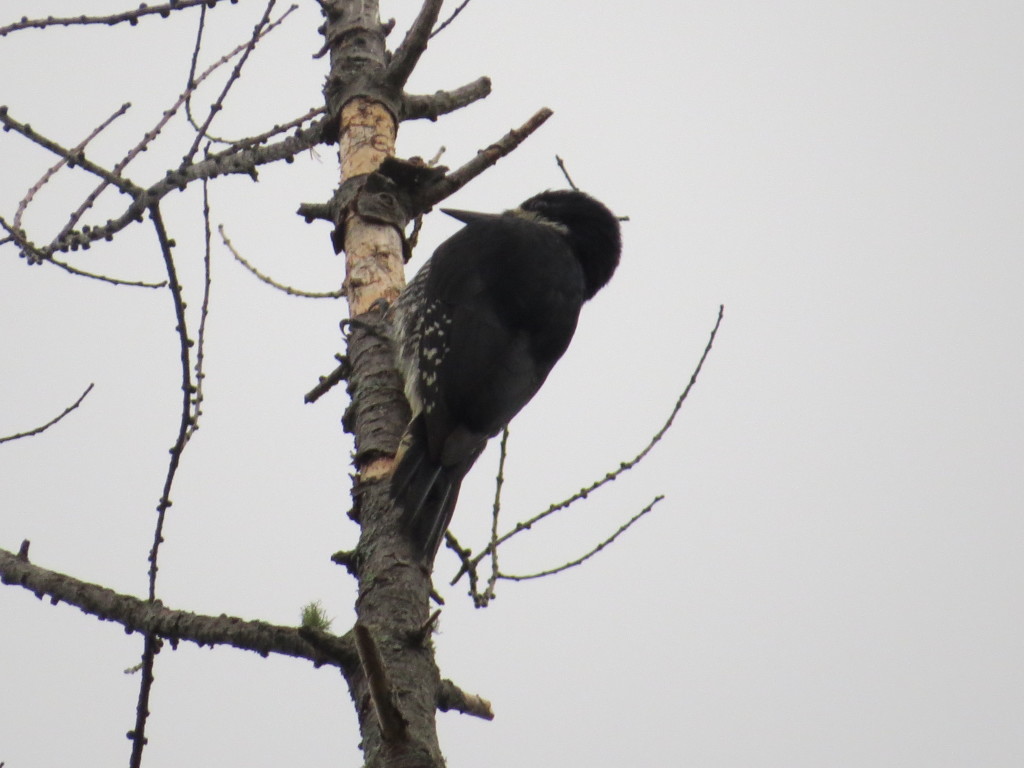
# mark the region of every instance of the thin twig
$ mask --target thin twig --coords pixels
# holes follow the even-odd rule
[[[311,108],[304,115],[281,124],[276,124],[266,132],[250,137],[237,140],[217,154],[210,155],[211,158],[225,158],[251,147],[260,145],[277,135],[299,126],[327,112],[325,106]]]
[[[560,156],[555,155],[556,162],[568,184],[573,190],[580,191],[568,172],[567,167],[564,161]],[[616,217],[618,221],[623,222],[631,221],[629,216],[620,215]]]
[[[609,483],[644,459],[672,426],[677,415],[695,383],[712,348],[724,315],[724,305],[720,305],[716,321],[706,346],[686,386],[678,398],[665,422],[640,452],[630,460],[620,463],[618,468],[564,500],[550,506],[542,512],[527,520],[519,523],[511,530],[504,534],[471,559],[464,557],[462,566],[450,582],[455,584],[464,573],[468,573],[472,584],[476,569],[481,561],[503,543],[522,531],[531,529],[534,524],[582,499],[587,498],[593,491]]]
[[[501,504],[501,493],[504,481],[504,470],[507,457],[507,450],[509,434],[509,429],[507,424],[503,430],[501,439],[498,469],[495,481],[495,494],[492,512],[492,520],[490,544],[491,558],[491,573],[482,597],[484,606],[495,597],[495,588],[499,575],[497,549],[499,513]]]
[[[217,98],[210,106],[207,118],[199,128],[190,148],[184,157],[179,168],[183,168],[191,164],[193,158],[204,138],[209,127],[214,119],[222,110],[224,101],[230,91],[239,80],[243,68],[253,50],[262,37],[285,20],[299,6],[293,5],[274,22],[270,23],[270,15],[277,0],[268,0],[263,16],[257,23],[250,38],[244,46],[240,56]]]
[[[247,40],[212,64],[192,82],[190,87],[180,94],[172,106],[163,112],[155,126],[144,134],[141,140],[114,166],[113,173],[119,178],[123,170],[156,139],[170,120],[174,117],[198,86],[218,69],[240,53],[250,50],[253,44],[253,40]],[[72,214],[68,221],[51,243],[50,249],[59,249],[58,245],[65,239],[106,188],[107,184],[101,183]],[[134,192],[135,202],[141,206],[132,218],[141,217],[143,207],[156,201],[152,195],[140,201],[140,189],[136,188]],[[259,36],[261,38],[277,27],[291,11],[287,11],[281,18],[265,27]],[[176,175],[184,176],[187,162],[183,162]],[[177,187],[183,189],[186,183],[182,182]],[[194,148],[189,157],[195,152]]]
[[[29,123],[22,123],[9,116],[7,107],[0,106],[0,122],[6,128],[15,131],[34,143],[46,149],[64,159],[69,164],[78,166],[102,179],[104,183],[103,186],[112,185],[133,197],[138,195],[143,190],[128,180],[121,177],[118,170],[108,170],[85,158],[84,153],[67,148],[35,131]]]
[[[237,261],[261,281],[290,295],[308,298],[340,298],[345,295],[343,289],[330,292],[313,292],[297,289],[278,282],[262,273],[239,253],[226,235],[223,225],[218,225],[218,231],[224,244]]]
[[[344,381],[351,374],[351,366],[347,357],[341,357],[339,365],[328,375],[320,377],[317,385],[304,395],[304,403],[310,404],[315,402],[334,387]]]
[[[52,256],[47,256],[45,261],[73,275],[84,277],[115,285],[156,289],[166,287],[167,281],[154,282],[133,281],[112,277],[79,269],[57,259]]]
[[[56,164],[49,168],[37,182],[29,190],[19,204],[13,220],[13,226],[20,228],[23,215],[33,198],[58,171],[67,165],[68,161],[67,157],[61,157]],[[107,127],[118,118],[126,113],[131,106],[130,102],[126,102],[98,126],[84,139],[69,151],[74,156],[81,155],[91,140],[97,136]]]
[[[93,388],[94,384],[90,383],[76,401],[64,409],[60,414],[44,424],[28,431],[7,436],[0,437],[0,443],[2,443],[39,434],[60,421],[78,407]]]
[[[247,49],[252,41],[247,41],[226,54],[207,68],[198,78],[194,78],[191,87],[186,89],[169,109],[165,110],[155,126],[144,134],[143,138],[113,167],[113,176],[118,178],[129,163],[147,148],[158,136],[198,86],[218,69],[239,53]],[[102,183],[89,194],[81,205],[71,215],[68,221],[51,243],[50,249],[58,250],[61,243],[65,240],[82,217],[92,206],[111,181],[107,179]],[[135,188],[131,190],[137,210],[131,213],[129,221],[140,217],[145,204],[155,202],[154,196],[150,195],[147,199],[140,200],[141,189]],[[264,29],[264,34],[268,33],[279,21]],[[111,221],[105,229],[111,229]]]
[[[614,533],[585,554],[578,558],[554,568],[531,574],[522,575],[500,574],[500,579],[515,581],[521,581],[539,578],[559,573],[579,565],[598,553],[613,542],[643,516],[650,512],[657,503],[664,499],[664,495],[659,495],[649,504],[625,523]]]
[[[166,511],[171,505],[170,493],[182,455],[190,433],[189,428],[192,416],[191,407],[194,388],[191,378],[190,350],[194,342],[189,338],[185,313],[185,305],[172,252],[173,244],[167,233],[158,205],[150,206],[150,215],[155,228],[168,277],[168,285],[173,300],[176,322],[175,330],[178,334],[182,399],[177,436],[170,450],[170,458],[162,492],[157,507],[157,519],[152,547],[149,556],[149,600],[156,600],[156,581],[158,569],[158,557],[160,546],[163,541],[163,529]]]
[[[563,160],[560,156],[556,155],[555,157],[558,166],[562,172],[569,186],[574,190],[579,191],[579,189],[570,176]]]
[[[470,0],[463,0],[463,1],[444,22],[437,26],[430,35],[430,39],[437,35],[447,27],[448,27],[470,2]]]
[[[474,606],[479,593],[477,587],[478,580],[477,567],[479,560],[473,557],[470,549],[462,547],[452,532],[449,530],[445,532],[445,544],[460,558],[461,566],[454,578],[450,581],[450,585],[454,585],[464,573],[468,574],[469,584],[469,594],[474,600]]]
[[[429,167],[436,167],[440,161],[441,158],[447,150],[447,148],[445,145],[441,145],[433,157],[426,162]]]
[[[170,493],[185,445],[188,441],[193,390],[189,349],[192,343],[188,336],[183,299],[172,254],[173,242],[168,235],[158,205],[154,204],[149,209],[165,264],[168,277],[168,287],[172,295],[177,323],[181,363],[183,400],[177,437],[170,451],[170,459],[162,493],[157,506],[157,520],[155,525],[153,543],[149,552],[148,589],[148,601],[155,602],[159,552],[163,537],[163,530],[167,509],[171,506]],[[128,733],[133,743],[129,768],[141,768],[142,752],[147,741],[145,733],[148,719],[155,658],[160,649],[160,639],[152,632],[147,632],[140,664],[141,676],[137,705],[135,727]]]
[[[32,19],[24,18],[17,22],[0,28],[0,37],[15,31],[33,28],[40,29],[51,26],[106,25],[112,26],[126,21],[134,27],[143,16],[157,14],[166,19],[171,12],[199,5],[207,5],[212,6],[221,0],[175,0],[161,5],[149,6],[142,4],[134,10],[103,16],[48,17],[43,19]]]
[[[199,419],[202,413],[203,394],[205,351],[205,332],[208,315],[211,289],[211,239],[212,239],[208,190],[208,183],[205,179],[202,183],[204,235],[204,285],[199,324],[197,329],[194,392],[192,398],[191,412],[186,440],[190,439],[199,426]]]
[[[140,691],[137,699],[135,725],[127,734],[128,738],[132,741],[132,747],[129,768],[141,768],[143,751],[148,741],[145,733],[149,712],[150,696],[154,679],[153,669],[156,655],[162,647],[162,642],[159,637],[152,633],[145,633],[143,656],[138,668],[140,672]]]
[[[71,250],[99,240],[111,240],[116,234],[135,222],[143,220],[147,206],[158,202],[171,192],[184,189],[190,183],[226,175],[245,174],[256,180],[259,166],[283,160],[289,160],[302,151],[325,141],[323,130],[324,118],[279,141],[261,146],[252,146],[242,150],[230,148],[206,158],[180,171],[172,171],[145,190],[145,194],[133,199],[121,215],[101,225],[70,231],[45,249],[39,249],[38,261],[45,260],[53,252]],[[279,132],[276,127],[271,133]]]
[[[8,233],[8,237],[4,238],[0,243],[13,242],[22,250],[22,256],[32,265],[43,263],[47,259],[47,255],[37,246],[28,239],[24,231],[20,228],[16,228],[2,216],[0,216],[0,227]]]
[[[193,49],[186,86],[186,93],[189,94],[185,102],[185,112],[188,122],[198,131],[199,127],[194,119],[191,109],[191,96],[194,91],[195,84],[194,80],[202,45],[203,36],[205,31],[206,11],[206,5],[200,7],[200,16],[197,28],[196,38]]]
[[[0,227],[9,233],[8,237],[0,240],[0,244],[7,242],[14,242],[22,251],[22,255],[27,259],[28,263],[33,265],[45,263],[49,263],[71,274],[97,280],[115,285],[120,285],[132,287],[161,288],[166,286],[166,280],[158,283],[125,280],[100,274],[93,273],[79,269],[54,258],[47,249],[42,249],[30,242],[25,236],[23,230],[16,229],[0,215]]]
[[[646,457],[669,430],[696,381],[711,350],[723,317],[724,305],[719,307],[718,315],[707,344],[689,381],[674,405],[667,419],[643,449],[631,459],[620,464],[618,468],[563,501],[553,505],[546,510],[518,525],[498,539],[497,546],[523,530],[527,530],[538,521],[586,497],[595,490],[613,481],[623,473],[631,469]]]

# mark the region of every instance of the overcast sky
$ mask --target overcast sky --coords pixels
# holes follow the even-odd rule
[[[498,211],[564,182],[553,156],[563,156],[577,184],[626,217],[622,266],[610,286],[585,308],[575,342],[539,395],[513,424],[504,509],[510,524],[573,492],[636,453],[664,420],[705,345],[720,303],[726,316],[714,350],[674,429],[640,468],[502,551],[502,567],[517,574],[552,566],[585,552],[660,493],[667,498],[607,551],[561,577],[501,585],[493,607],[474,611],[461,586],[446,586],[457,562],[442,553],[435,579],[447,601],[436,642],[442,674],[493,702],[495,722],[439,714],[441,744],[450,766],[698,766],[710,768],[1015,767],[1024,764],[1024,406],[1024,5],[1018,2],[631,2],[475,0],[429,48],[409,87],[424,94],[490,75],[493,95],[447,119],[401,126],[397,151],[459,165],[545,105],[556,115],[518,150],[450,200],[452,207]],[[358,529],[348,519],[350,442],[338,423],[346,401],[340,388],[310,407],[301,398],[335,364],[343,302],[290,298],[255,280],[215,239],[203,419],[182,463],[167,524],[158,592],[169,607],[297,624],[301,604],[320,599],[341,633],[352,623],[353,582],[328,556],[355,543]],[[95,383],[83,406],[45,434],[0,446],[0,547],[13,551],[28,537],[35,564],[144,596],[148,548],[180,403],[175,323],[169,293],[86,281],[45,265],[29,268],[10,245],[0,247],[0,436],[49,420]],[[355,718],[342,679],[302,661],[183,645],[158,657],[146,765],[358,765]],[[0,762],[11,768],[126,764],[138,683],[139,637],[11,586],[0,589]],[[0,39],[0,99],[14,117],[71,146],[127,100],[134,106],[88,153],[108,166],[157,121],[185,84],[198,12],[126,26],[22,31]],[[212,218],[250,261],[279,280],[307,290],[334,291],[343,277],[323,223],[307,225],[293,213],[300,202],[325,202],[337,182],[335,147],[324,147],[259,175],[211,184]],[[317,4],[307,0],[256,52],[212,132],[232,137],[256,134],[322,103]],[[162,261],[146,223],[69,260],[78,267],[134,280],[162,280]],[[201,200],[198,187],[164,202],[192,312],[201,303]],[[0,134],[0,214],[7,218],[54,158],[14,133]],[[66,170],[39,194],[24,218],[30,234],[46,242],[93,185],[83,173]],[[496,456],[489,450],[465,484],[453,530],[476,549],[485,541]],[[210,11],[206,64],[246,39],[263,6],[250,0]],[[127,173],[146,186],[178,163],[190,140],[178,121]],[[112,12],[132,3],[5,0],[0,26],[25,16]],[[459,225],[437,213],[427,219],[412,269]],[[385,3],[400,35],[419,4]],[[95,216],[101,222],[124,203],[112,195]]]

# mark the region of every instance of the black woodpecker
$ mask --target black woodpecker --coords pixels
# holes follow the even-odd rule
[[[467,225],[439,246],[394,303],[392,319],[396,356],[413,416],[400,447],[391,489],[393,500],[400,505],[407,534],[428,564],[432,562],[452,517],[461,482],[491,437],[495,436],[534,396],[572,339],[582,305],[609,281],[619,262],[621,243],[618,219],[601,203],[582,192],[546,191],[526,200],[519,208],[497,214],[444,210]]]

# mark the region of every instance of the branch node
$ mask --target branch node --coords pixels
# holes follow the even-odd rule
[[[442,711],[448,711],[452,710],[487,720],[494,720],[494,714],[489,701],[477,695],[464,692],[449,679],[442,679],[438,693],[438,709]]]
[[[422,626],[416,631],[412,633],[411,639],[413,647],[425,647],[428,639],[433,632],[437,624],[441,611],[440,609],[436,609]]]
[[[331,557],[331,561],[336,564],[344,566],[349,574],[358,579],[358,564],[357,553],[353,550],[342,550],[334,553]]]

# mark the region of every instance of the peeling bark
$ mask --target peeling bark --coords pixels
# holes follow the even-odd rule
[[[346,677],[358,717],[365,763],[368,768],[402,768],[443,766],[435,720],[442,686],[430,639],[422,631],[429,618],[430,576],[419,565],[399,529],[396,513],[390,502],[389,481],[394,453],[409,415],[400,379],[396,372],[379,302],[392,303],[404,285],[403,235],[395,226],[365,219],[352,206],[336,214],[343,225],[346,272],[344,287],[352,319],[348,350],[350,403],[343,421],[356,440],[352,517],[362,526],[352,563],[359,582],[356,635],[362,664]],[[395,150],[397,103],[385,79],[384,31],[373,0],[338,1],[329,6],[327,31],[332,64],[328,90],[328,105],[338,107],[338,134],[342,181],[373,173]]]

